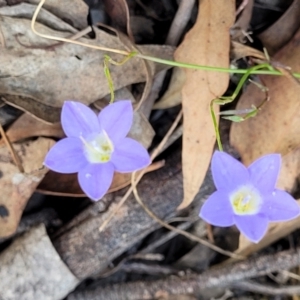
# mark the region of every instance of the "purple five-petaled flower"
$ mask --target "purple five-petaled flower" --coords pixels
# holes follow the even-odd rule
[[[150,164],[150,158],[148,153],[144,147],[135,140],[126,137],[131,127],[133,118],[133,110],[131,102],[124,100],[109,105],[102,110],[98,116],[87,106],[79,102],[69,101],[65,101],[62,109],[61,118],[62,127],[67,137],[59,141],[51,148],[46,157],[44,163],[49,169],[61,173],[78,173],[78,177],[79,183],[82,189],[89,198],[96,201],[102,198],[109,188],[112,182],[114,171],[122,173],[132,172],[144,168]]]
[[[300,211],[299,206],[295,200],[286,192],[275,188],[281,165],[281,156],[278,154],[272,154],[264,156],[255,161],[247,168],[241,163],[229,155],[223,152],[216,151],[213,156],[211,166],[214,182],[217,189],[207,200],[202,207],[200,213],[200,217],[210,224],[222,227],[236,225],[239,230],[250,240],[256,243],[260,241],[266,232],[269,222],[278,221],[286,221],[299,216]]]

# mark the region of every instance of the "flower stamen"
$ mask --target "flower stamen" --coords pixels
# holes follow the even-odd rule
[[[261,205],[261,198],[258,192],[252,188],[247,186],[245,186],[240,188],[236,191],[230,196],[230,199],[234,212],[239,215],[249,215],[257,213]]]
[[[85,154],[87,158],[90,163],[104,163],[110,161],[114,148],[113,144],[109,138],[106,132],[103,130],[101,133],[86,140],[81,136],[80,138],[82,141],[84,145]]]

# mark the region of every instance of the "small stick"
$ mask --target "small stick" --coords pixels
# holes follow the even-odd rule
[[[277,296],[275,295],[293,296],[300,293],[300,285],[287,286],[283,286],[279,287],[268,285],[264,285],[251,281],[241,281],[243,282],[238,282],[233,284],[232,287],[242,290],[266,295],[272,295]]]
[[[132,181],[133,193],[137,202],[138,202],[149,216],[155,220],[162,226],[168,229],[184,236],[189,239],[193,241],[195,241],[219,253],[235,259],[242,259],[246,258],[229,251],[227,251],[217,246],[212,244],[208,241],[201,238],[190,233],[175,227],[167,223],[154,214],[145,204],[140,197],[137,190],[136,185],[137,184],[134,180],[134,178],[132,175]]]
[[[22,163],[18,155],[14,149],[5,132],[3,128],[2,124],[0,124],[0,132],[4,141],[10,152],[14,162],[18,168],[21,173],[24,173],[24,169],[22,165]]]
[[[201,274],[186,274],[182,276],[167,276],[162,279],[145,282],[141,281],[109,285],[105,286],[101,285],[93,289],[84,290],[83,292],[77,291],[69,296],[70,300],[81,299],[91,299],[104,300],[117,299],[145,299],[146,294],[148,299],[154,298],[160,292],[165,292],[170,295],[195,294],[210,288],[230,287],[234,285],[237,287],[240,283],[256,277],[265,275],[273,272],[291,269],[300,264],[300,248],[296,248],[295,250],[282,252],[255,257],[246,261],[241,261],[231,265],[217,268],[216,267],[206,271]],[[297,285],[297,292],[299,293],[298,287]],[[295,290],[290,293],[295,293]]]

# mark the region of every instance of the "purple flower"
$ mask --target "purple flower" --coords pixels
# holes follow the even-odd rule
[[[82,103],[71,101],[65,101],[62,110],[61,119],[62,127],[67,137],[56,143],[50,150],[45,159],[44,165],[54,171],[61,173],[78,173],[79,184],[88,197],[96,201],[102,198],[109,188],[112,182],[114,171],[122,173],[132,172],[144,168],[150,164],[150,158],[148,153],[144,147],[135,140],[126,137],[131,127],[133,118],[133,111],[131,101],[120,101],[109,105],[102,110],[98,116],[88,107]]]
[[[300,212],[297,202],[286,192],[275,188],[281,165],[281,156],[278,154],[272,154],[264,156],[255,161],[247,168],[238,161],[229,155],[223,152],[216,151],[213,156],[211,166],[213,178],[217,189],[207,200],[202,207],[200,213],[200,217],[210,224],[217,226],[231,226],[235,224],[240,231],[250,240],[256,243],[261,240],[267,230],[268,222],[279,221],[286,221],[294,218],[298,216]]]

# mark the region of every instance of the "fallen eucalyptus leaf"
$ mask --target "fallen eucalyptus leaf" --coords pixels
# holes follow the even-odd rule
[[[184,118],[183,127],[183,144],[182,159],[183,169],[184,199],[178,209],[185,208],[192,202],[202,183],[209,165],[215,141],[215,135],[214,128],[209,109],[211,101],[225,92],[227,88],[229,80],[229,75],[224,73],[216,72],[210,72],[199,70],[185,69],[186,77],[186,81],[182,91],[182,101]],[[175,53],[176,60],[195,64],[220,67],[228,67],[229,63],[229,54],[230,40],[229,31],[235,19],[235,1],[216,1],[204,0],[199,2],[199,14],[195,25],[187,34]]]
[[[287,76],[260,76],[262,83],[268,88],[268,92],[270,99],[261,109],[255,117],[240,123],[233,123],[231,127],[230,136],[230,143],[237,149],[241,156],[243,162],[247,165],[261,156],[270,153],[282,153],[283,167],[281,170],[278,183],[278,187],[291,191],[299,174],[300,156],[299,157],[300,135],[300,86],[299,82],[287,73]],[[283,65],[289,66],[295,71],[300,71],[300,28],[291,41],[275,55],[273,59]],[[248,108],[254,105],[258,106],[263,101],[266,96],[256,85],[250,84],[239,100],[236,109],[241,110]]]
[[[168,108],[173,107],[180,104],[182,100],[182,96],[181,94],[185,81],[185,72],[182,68],[176,67],[174,67],[170,83],[167,90],[157,103],[156,102],[152,109],[164,109]]]

